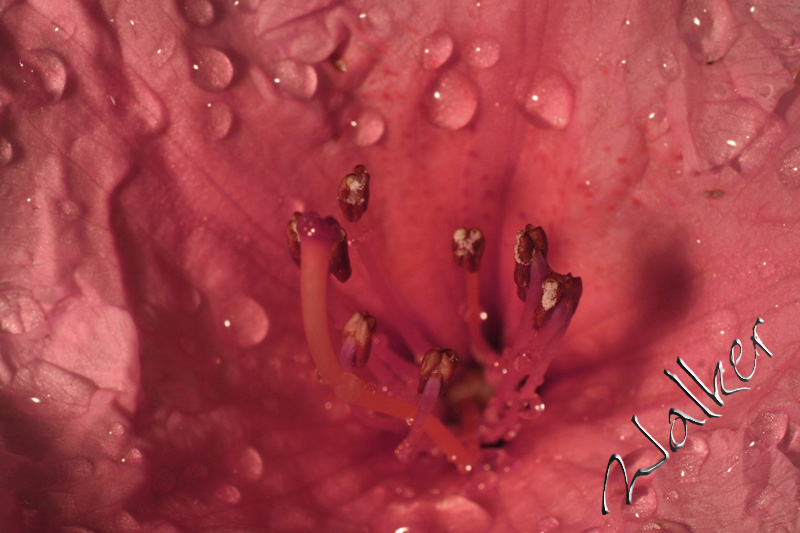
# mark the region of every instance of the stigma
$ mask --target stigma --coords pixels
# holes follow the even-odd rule
[[[505,347],[491,346],[481,328],[488,315],[481,306],[479,273],[486,249],[486,236],[478,227],[459,227],[452,234],[451,246],[455,267],[464,273],[466,300],[449,303],[460,308],[469,347],[464,355],[438,346],[410,355],[397,353],[385,342],[373,353],[373,338],[384,320],[390,322],[397,317],[375,317],[367,310],[351,310],[348,317],[333,317],[332,324],[343,324],[337,335],[330,334],[328,292],[331,275],[343,284],[353,275],[350,267],[347,232],[333,216],[323,217],[313,212],[292,214],[286,228],[287,247],[290,257],[300,268],[300,295],[304,332],[318,376],[333,389],[339,399],[406,423],[407,432],[394,451],[399,461],[413,461],[421,453],[442,454],[462,472],[470,472],[481,463],[483,448],[502,446],[544,412],[544,404],[537,391],[578,306],[582,291],[581,278],[554,272],[547,261],[548,244],[544,229],[529,224],[516,234],[516,244],[508,248],[513,260],[513,277],[519,299],[523,302],[516,334]],[[337,198],[343,218],[352,223],[362,218],[368,207],[370,174],[359,164],[340,181]]]

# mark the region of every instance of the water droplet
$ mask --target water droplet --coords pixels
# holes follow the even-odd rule
[[[789,424],[789,420],[787,415],[783,413],[762,412],[753,421],[745,431],[744,442],[755,442],[758,447],[763,449],[767,449],[775,447],[783,440],[787,432]]]
[[[263,474],[263,461],[259,452],[252,447],[247,447],[240,453],[233,466],[233,472],[239,477],[248,481],[257,481]]]
[[[632,501],[630,506],[627,505],[623,506],[623,512],[630,517],[645,520],[651,517],[657,509],[658,505],[658,500],[655,490],[648,486],[641,486],[637,485],[634,489],[632,497]]]
[[[328,382],[320,371],[319,369],[315,369],[314,373],[314,377],[317,382],[324,385],[329,383]]]
[[[368,383],[366,387],[368,392],[372,394],[376,394],[378,389],[377,385],[374,383]]]
[[[260,0],[235,0],[234,5],[238,7],[247,12],[252,12],[256,11],[260,4]]]
[[[538,533],[551,533],[559,530],[560,526],[560,522],[556,518],[552,517],[544,517],[537,522],[533,530]]]
[[[513,363],[513,367],[519,372],[523,374],[529,374],[531,369],[533,365],[533,361],[530,354],[528,352],[524,352],[519,354],[514,358]]]
[[[673,81],[680,75],[680,67],[678,62],[673,53],[668,50],[662,50],[658,59],[658,66],[662,76],[668,81]]]
[[[176,46],[176,40],[173,34],[160,38],[159,44],[154,47],[150,57],[153,64],[158,67],[162,66],[173,56]]]
[[[18,406],[24,411],[34,416],[41,416],[45,412],[50,416],[57,416],[62,418],[83,416],[89,409],[90,400],[98,389],[95,383],[88,379],[43,360],[36,360],[18,369],[11,383],[7,386],[10,391],[17,391],[19,397],[25,397],[35,399]]]
[[[369,146],[374,144],[383,136],[385,124],[382,115],[378,112],[370,108],[366,108],[352,114],[346,115],[346,125],[350,130],[350,134],[355,144],[359,146]]]
[[[208,0],[183,0],[183,12],[188,22],[199,27],[205,27],[209,25],[214,21],[215,13],[213,4]]]
[[[756,135],[763,125],[766,119],[765,113],[756,105],[743,100],[705,103],[695,114],[690,113],[690,125],[698,153],[711,165],[721,165],[738,156]]]
[[[214,497],[220,502],[232,505],[237,504],[241,498],[241,493],[234,485],[223,485],[218,487],[214,491]]]
[[[234,72],[233,66],[229,57],[223,52],[217,49],[209,47],[202,47],[193,51],[191,55],[191,76],[196,85],[205,90],[214,92],[221,91],[228,87],[233,78]]]
[[[493,66],[499,61],[501,50],[500,45],[496,40],[488,38],[477,38],[468,45],[465,55],[468,63],[473,66],[479,68],[488,68]]]
[[[45,316],[43,308],[28,289],[11,285],[6,285],[0,289],[0,332],[4,333],[19,334],[28,332],[37,327],[45,321]]]
[[[316,92],[318,80],[316,71],[312,66],[287,59],[274,63],[269,69],[269,76],[275,87],[281,96],[295,98],[301,100],[308,100],[312,98]]]
[[[517,413],[520,418],[524,420],[532,420],[537,418],[543,414],[545,409],[545,405],[539,395],[535,393],[531,395],[526,395],[521,397],[518,401],[518,411]]]
[[[778,169],[778,178],[783,185],[789,189],[795,189],[800,187],[800,146],[790,150],[783,155],[780,161]]]
[[[269,320],[263,308],[252,298],[240,294],[232,297],[219,304],[216,310],[217,323],[223,336],[229,339],[242,348],[248,348],[256,345],[263,341],[269,331]]]
[[[449,34],[440,31],[431,34],[424,38],[420,46],[419,59],[421,66],[426,69],[435,69],[441,66],[450,58],[453,48],[453,41]]]
[[[729,50],[738,37],[739,32],[736,20],[727,2],[721,2],[717,0],[685,0],[679,19],[679,29],[688,45],[701,54],[703,61],[710,63],[721,59]]]
[[[668,131],[670,127],[667,115],[665,111],[659,107],[649,113],[645,123],[645,131],[647,139],[651,141],[658,139]]]
[[[561,75],[554,73],[541,74],[531,82],[522,82],[517,91],[517,100],[528,120],[535,125],[543,128],[564,129],[568,126],[574,106],[572,89],[569,84]]]
[[[377,6],[359,15],[359,22],[366,30],[371,31],[376,37],[387,37],[391,32],[393,24],[393,18],[390,9],[382,5]]]
[[[675,465],[672,471],[676,472],[675,483],[697,483],[701,478],[700,471],[709,456],[709,446],[707,440],[701,436],[697,435],[691,435],[687,438],[686,445],[675,454]],[[690,431],[696,426],[688,425]],[[676,435],[680,434],[678,429]]]
[[[228,104],[221,102],[216,102],[207,106],[206,123],[207,132],[215,139],[220,140],[226,137],[230,131],[233,121],[233,112]]]
[[[478,100],[478,93],[474,83],[464,76],[454,71],[448,71],[438,78],[426,94],[423,101],[423,107],[430,122],[439,127],[452,130],[460,129],[469,123],[476,111]]]
[[[56,103],[62,98],[67,79],[67,68],[60,56],[51,50],[39,49],[28,51],[22,51],[18,64],[21,71],[23,86],[28,95],[34,102],[43,100],[52,103]]]
[[[12,144],[4,137],[0,137],[0,166],[5,166],[10,163],[14,156]]]
[[[739,324],[739,318],[737,314],[730,309],[722,309],[711,314],[705,323],[704,329],[704,333],[707,340],[714,345],[724,346],[729,345],[732,340],[736,336],[734,333],[735,329]],[[733,387],[729,385],[728,388]]]
[[[353,402],[360,396],[364,389],[364,382],[352,373],[346,372],[342,375],[341,381],[336,384],[335,391],[336,396],[341,400],[347,402]]]

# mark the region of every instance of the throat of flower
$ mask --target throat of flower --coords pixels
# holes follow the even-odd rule
[[[301,302],[304,330],[311,355],[321,376],[334,390],[339,399],[404,421],[411,418],[419,420],[417,433],[424,432],[445,455],[463,471],[470,471],[478,458],[477,450],[466,448],[437,417],[431,414],[433,402],[438,394],[429,393],[423,396],[424,401],[420,407],[404,400],[369,390],[363,380],[352,373],[344,370],[334,349],[328,325],[327,310],[327,295],[329,274],[339,267],[332,262],[333,251],[340,242],[338,223],[334,228],[329,220],[324,220],[314,213],[303,215],[295,216],[290,226],[294,223],[302,248],[300,263]]]

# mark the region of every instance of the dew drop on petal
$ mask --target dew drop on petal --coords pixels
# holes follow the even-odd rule
[[[26,81],[25,86],[28,91],[32,93],[40,92],[49,103],[56,103],[62,98],[67,79],[67,67],[59,55],[50,50],[38,49],[22,53],[18,64]],[[39,96],[32,94],[33,97]]]
[[[173,56],[176,46],[176,40],[173,34],[161,38],[157,45],[152,50],[150,57],[152,64],[158,67],[162,66]]]
[[[212,138],[220,140],[226,137],[230,131],[233,121],[233,112],[228,104],[221,102],[216,102],[207,104],[206,119],[206,128]]]
[[[479,68],[488,68],[494,66],[500,58],[500,45],[496,40],[489,38],[477,38],[468,45],[465,55],[468,63],[473,66]]]
[[[246,447],[238,456],[233,466],[234,474],[243,479],[249,481],[257,481],[263,474],[263,461],[261,456],[257,450],[252,447]]]
[[[278,93],[285,97],[301,100],[310,100],[315,94],[317,87],[318,79],[316,71],[311,65],[300,63],[289,59],[285,59],[272,64],[268,70],[268,75]]]
[[[454,71],[448,71],[441,75],[426,93],[423,100],[423,108],[430,122],[439,127],[452,130],[460,129],[471,121],[476,111],[478,100],[478,92],[474,83],[464,76]]]
[[[738,37],[739,26],[727,2],[716,0],[686,0],[681,11],[679,21],[679,29],[686,43],[701,55],[703,61],[711,63],[724,57]]]
[[[258,8],[261,0],[236,0],[234,5],[238,7],[247,12],[255,12]]]
[[[234,485],[221,485],[214,490],[214,497],[220,502],[232,505],[236,504],[240,501],[241,497],[240,491]]]
[[[800,145],[790,150],[783,155],[780,161],[778,169],[778,179],[786,188],[793,189],[800,187]]]
[[[655,490],[648,486],[635,486],[633,492],[631,506],[625,505],[622,511],[631,518],[644,519],[650,518],[655,512],[658,506],[658,500]]]
[[[712,165],[719,165],[725,163],[738,156],[756,136],[762,127],[766,119],[766,115],[761,108],[745,100],[706,103],[694,113],[690,112],[690,126],[698,153],[702,157]]]
[[[228,87],[233,78],[234,72],[233,66],[230,59],[227,54],[215,48],[207,47],[202,47],[195,50],[191,55],[190,62],[191,74],[192,78],[196,85],[203,89],[214,92],[221,91]]]
[[[668,50],[662,50],[657,59],[658,63],[658,68],[662,76],[668,81],[673,81],[680,75],[680,65],[672,52]]]
[[[522,82],[518,87],[516,96],[524,114],[529,121],[538,127],[557,129],[564,129],[568,126],[573,110],[574,100],[572,87],[561,75],[554,73],[547,73],[537,77],[531,82]]]
[[[357,146],[369,146],[375,144],[383,136],[385,125],[382,115],[376,110],[369,108],[365,108],[346,116],[346,127],[350,130],[349,134]]]
[[[560,522],[556,518],[547,516],[541,519],[537,522],[533,530],[538,533],[551,533],[559,531],[560,526]]]
[[[205,27],[209,25],[214,21],[215,13],[213,4],[208,0],[183,0],[183,13],[188,22],[199,27]]]
[[[392,31],[394,22],[391,10],[387,7],[382,5],[377,5],[365,12],[360,13],[358,17],[360,23],[363,28],[378,37],[387,37]]]
[[[216,310],[216,320],[223,337],[230,339],[233,343],[241,348],[248,348],[259,344],[267,335],[269,327],[269,320],[263,308],[252,298],[239,294],[231,297],[219,304]]]
[[[441,66],[450,58],[453,48],[453,41],[450,35],[442,31],[438,31],[429,35],[422,40],[419,51],[419,60],[422,67],[426,69],[435,69]]]
[[[13,158],[14,154],[13,147],[11,143],[4,137],[0,137],[0,166],[5,166],[10,163]]]

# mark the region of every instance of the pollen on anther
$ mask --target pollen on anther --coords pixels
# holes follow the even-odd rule
[[[465,268],[467,271],[473,273],[479,270],[481,261],[485,246],[485,239],[480,229],[475,227],[471,228],[461,227],[454,232],[453,239],[452,248],[454,260],[458,266]]]

